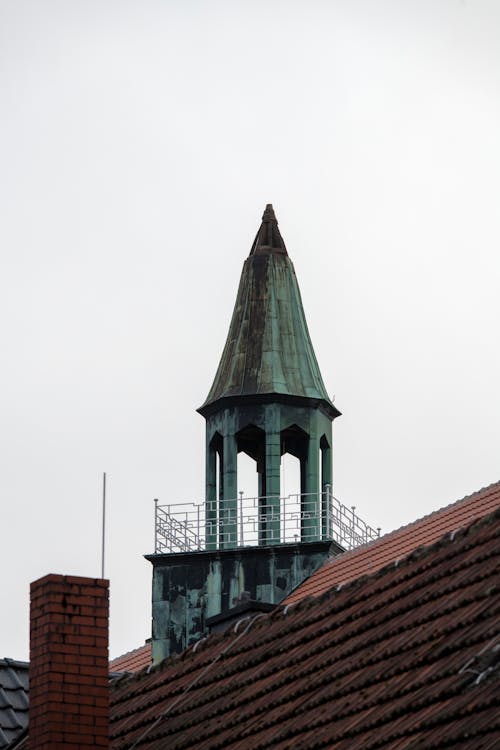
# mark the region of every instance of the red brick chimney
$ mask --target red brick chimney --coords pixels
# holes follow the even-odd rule
[[[109,748],[109,685],[108,640],[109,582],[105,580],[70,576],[48,575],[31,584],[29,699],[29,745],[31,750],[80,750],[91,747]]]

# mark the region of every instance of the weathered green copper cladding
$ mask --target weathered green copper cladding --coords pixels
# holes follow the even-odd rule
[[[262,224],[243,268],[235,306],[227,339],[213,385],[205,402],[199,410],[204,415],[219,399],[276,394],[312,399],[323,402],[323,407],[334,416],[339,415],[328,396],[323,382],[309,334],[294,268],[285,248],[272,207],[267,205]]]
[[[237,453],[244,452],[256,461],[259,491],[259,542],[263,545],[279,543],[281,536],[280,501],[281,455],[290,453],[300,460],[302,539],[327,539],[325,498],[332,485],[332,422],[340,413],[329,398],[324,385],[309,335],[296,276],[278,227],[272,205],[268,205],[243,270],[228,336],[216,376],[207,399],[199,411],[206,419],[206,540],[208,550],[232,548],[237,544],[237,500],[238,494]]]
[[[239,599],[246,590],[254,600],[277,605],[299,584],[321,566],[328,557],[336,556],[343,550],[336,542],[324,541],[303,544],[259,547],[146,556],[153,566],[152,609],[152,639],[153,663],[158,663],[169,656],[180,652],[209,634],[206,619],[222,613],[226,614],[237,605]]]
[[[333,405],[324,386],[309,335],[296,276],[272,209],[269,204],[243,270],[228,337],[212,388],[199,412],[206,418],[206,479],[205,546],[204,551],[148,556],[153,565],[153,656],[155,663],[170,654],[180,651],[208,633],[207,617],[230,612],[245,591],[256,601],[277,603],[330,556],[341,553],[342,548],[332,540],[331,517],[326,506],[332,486],[332,422],[340,413]],[[238,546],[238,523],[251,524],[255,520],[238,513],[238,455],[242,451],[255,461],[258,478],[257,519],[257,547]],[[286,544],[286,516],[281,512],[281,456],[288,452],[300,461],[300,539]]]

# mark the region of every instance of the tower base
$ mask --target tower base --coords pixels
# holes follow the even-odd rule
[[[202,551],[145,555],[153,566],[152,611],[152,654],[154,664],[175,653],[179,653],[208,634],[207,619],[228,612],[239,604],[243,592],[253,600],[269,604],[278,604],[298,585],[320,567],[327,558],[336,556],[345,550],[335,542],[329,541],[312,542]]]

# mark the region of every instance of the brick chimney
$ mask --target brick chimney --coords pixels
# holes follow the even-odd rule
[[[108,645],[109,582],[105,580],[50,574],[32,583],[30,589],[30,671],[29,743],[31,750],[80,750],[91,747],[109,748],[109,678]]]

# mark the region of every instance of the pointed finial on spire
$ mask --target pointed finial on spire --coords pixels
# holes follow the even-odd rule
[[[272,221],[276,222],[276,225],[278,223],[276,218],[272,204],[267,204],[264,211],[262,218],[263,223],[264,222],[268,222]]]
[[[262,217],[262,223],[258,231],[249,255],[268,253],[279,253],[287,255],[286,247],[280,233],[278,226],[278,222],[272,204],[267,204]]]

